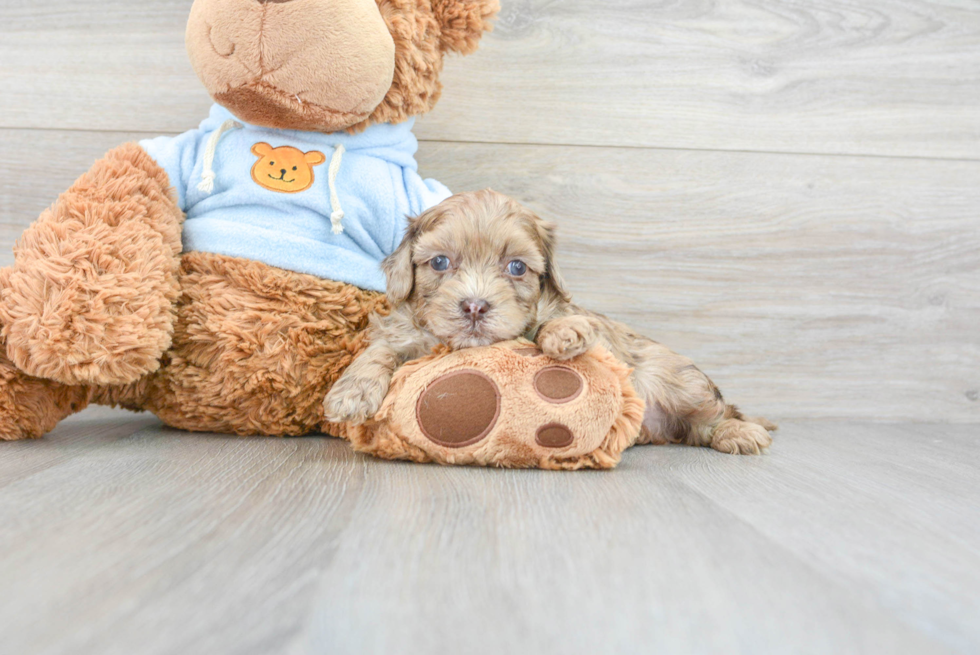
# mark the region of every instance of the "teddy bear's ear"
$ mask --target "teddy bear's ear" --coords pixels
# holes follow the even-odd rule
[[[273,150],[272,146],[269,144],[264,142],[260,142],[252,146],[251,151],[253,154],[259,157],[264,157],[269,155]]]
[[[306,162],[312,166],[317,166],[324,163],[326,159],[325,155],[321,152],[317,151],[311,151],[304,154],[304,158]]]
[[[436,18],[441,27],[440,45],[443,51],[470,54],[476,50],[483,33],[492,29],[490,21],[500,9],[499,0],[432,0],[431,5]]]

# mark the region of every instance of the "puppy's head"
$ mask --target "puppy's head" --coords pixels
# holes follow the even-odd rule
[[[389,299],[393,304],[412,303],[418,322],[451,348],[482,346],[519,337],[554,307],[569,300],[553,258],[555,228],[510,198],[489,190],[456,195],[412,220],[400,247],[382,264],[387,277]]]

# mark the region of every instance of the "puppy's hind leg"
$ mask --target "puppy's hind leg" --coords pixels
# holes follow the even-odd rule
[[[709,441],[700,445],[708,445],[718,451],[730,454],[762,454],[773,442],[768,430],[777,428],[771,423],[762,418],[759,423],[744,418],[734,405],[726,405],[722,420],[713,424],[696,425],[691,427],[709,435],[704,438]]]
[[[658,344],[651,343],[635,355],[633,385],[646,399],[648,408],[639,442],[654,443],[674,442],[707,447],[729,454],[760,454],[773,442],[768,431],[776,429],[775,425],[764,419],[752,419],[744,417],[735,406],[726,404],[720,392],[710,379],[687,359]]]

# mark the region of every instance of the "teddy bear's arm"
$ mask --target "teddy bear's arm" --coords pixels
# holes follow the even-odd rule
[[[171,342],[178,289],[177,277],[182,217],[166,172],[136,143],[118,147],[102,158],[29,227],[15,247],[15,266],[0,271],[0,324],[9,360],[27,374],[68,384],[127,384],[158,368],[160,358]]]

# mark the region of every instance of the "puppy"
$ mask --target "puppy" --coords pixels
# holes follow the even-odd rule
[[[612,320],[572,304],[554,260],[555,228],[510,198],[490,190],[456,195],[412,220],[402,243],[383,263],[392,310],[390,315],[372,317],[368,346],[331,389],[324,402],[326,418],[334,422],[364,422],[378,413],[395,370],[404,362],[427,355],[440,343],[456,349],[488,345],[525,336],[535,341],[544,354],[560,361],[574,358],[600,342],[633,369],[632,384],[648,405],[638,443],[677,443],[710,447],[731,454],[759,454],[772,443],[768,431],[777,427],[763,419],[745,418],[735,406],[726,404],[717,387],[690,360]]]

